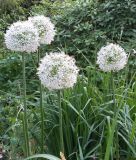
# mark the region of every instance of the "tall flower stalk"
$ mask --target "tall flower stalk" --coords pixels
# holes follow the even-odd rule
[[[107,144],[106,149],[104,160],[109,160],[110,158],[111,149],[113,144],[113,138],[115,133],[117,139],[118,139],[117,126],[117,122],[118,116],[120,109],[121,106],[120,106],[117,108],[115,96],[115,92],[114,81],[113,72],[116,72],[124,68],[124,67],[127,63],[128,57],[127,59],[127,54],[125,52],[123,48],[116,44],[110,43],[112,44],[108,44],[108,45],[101,48],[97,55],[97,64],[99,65],[100,69],[104,71],[105,72],[111,72],[111,84],[112,90],[113,108],[114,114],[112,122],[112,126],[108,136],[108,140]],[[119,160],[119,153],[118,144],[115,145],[117,145],[116,156],[117,160]]]
[[[24,130],[25,143],[26,155],[27,156],[31,155],[30,154],[29,143],[28,128],[27,115],[27,111],[26,96],[26,83],[25,68],[25,55],[26,54],[22,53],[22,64],[23,78],[23,99],[24,113],[23,120],[24,128],[23,126]]]
[[[44,153],[44,133],[45,135],[44,131],[44,127],[45,129],[44,124],[44,115],[43,102],[43,93],[41,81],[39,81],[40,93],[40,108],[41,122],[41,153]],[[38,51],[38,64],[40,61],[40,56],[41,58],[40,54],[40,51]]]
[[[61,104],[61,93],[62,95],[61,90],[58,90],[58,99],[59,113],[59,129],[60,143],[60,150],[63,154],[64,152],[64,145],[63,132],[63,112]]]
[[[28,21],[34,25],[38,32],[39,36],[39,44],[51,44],[51,43],[54,39],[54,37],[56,33],[54,24],[52,23],[49,17],[45,17],[44,15],[36,15],[38,16],[30,17],[29,16]],[[44,117],[43,100],[43,94],[41,81],[39,82],[40,92],[40,106],[41,122],[41,153],[44,153],[44,137],[45,133],[44,124]],[[40,56],[40,51],[38,51],[38,64],[39,62],[41,57]]]
[[[22,75],[23,89],[22,94],[23,92],[23,105],[24,109],[23,122],[23,127],[25,146],[25,155],[26,157],[30,155],[29,141],[28,128],[27,111],[26,94],[26,83],[25,66],[25,53],[29,53],[34,52],[38,49],[39,43],[39,35],[37,30],[31,22],[27,21],[18,21],[20,22],[13,23],[6,32],[5,37],[5,43],[8,49],[15,51],[22,52]]]
[[[48,54],[42,59],[38,69],[38,73],[37,73],[41,82],[43,85],[44,86],[50,90],[57,90],[58,96],[59,115],[59,125],[60,151],[63,152],[64,152],[64,148],[63,133],[63,114],[61,104],[61,90],[66,88],[70,88],[73,87],[77,80],[78,71],[79,71],[76,65],[75,64],[75,60],[74,58],[67,55],[63,52],[58,53],[56,52]]]
[[[117,108],[115,94],[115,90],[114,77],[114,73],[115,72],[111,71],[111,98],[113,101],[113,106],[112,104],[113,110],[114,115],[113,113],[112,129],[110,131],[108,136],[109,136],[107,144],[105,156],[105,160],[109,160],[111,149],[113,145],[113,137],[115,134],[116,138],[115,144],[116,146],[116,160],[119,160],[119,155],[118,140],[118,134],[117,125],[117,121],[119,110],[119,108]]]
[[[112,88],[110,89],[112,89],[112,93],[113,105],[114,115],[116,115],[118,107],[117,109],[117,107],[115,95],[115,90],[114,77],[114,73],[115,72],[111,71],[111,84]],[[119,160],[119,146],[118,142],[119,144],[118,139],[118,127],[116,124],[115,131],[116,143],[115,141],[116,149],[116,160]]]

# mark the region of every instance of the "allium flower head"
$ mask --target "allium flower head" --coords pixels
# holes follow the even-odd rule
[[[8,49],[12,50],[12,51],[29,52],[27,53],[34,52],[38,49],[39,43],[39,37],[37,29],[35,28],[31,22],[25,21],[18,21],[20,22],[13,23],[6,32],[5,37],[5,43]]]
[[[55,32],[55,27],[53,23],[51,21],[49,17],[46,17],[42,15],[38,15],[40,16],[29,17],[28,21],[32,22],[34,25],[38,30],[40,39],[39,42],[41,44],[49,44],[54,40]]]
[[[124,50],[123,48],[116,44],[111,43],[106,46],[102,47],[100,50],[97,54],[97,64],[99,65],[100,69],[106,72],[114,71],[118,71],[122,69],[123,69],[126,64],[128,59],[127,55]]]
[[[78,71],[79,71],[76,65],[75,64],[75,60],[74,58],[64,54],[64,52],[60,52],[60,53],[55,52],[53,53],[47,54],[41,61],[40,65],[38,69],[38,75],[41,82],[44,86],[50,90],[58,89],[69,88],[73,87],[77,80]]]

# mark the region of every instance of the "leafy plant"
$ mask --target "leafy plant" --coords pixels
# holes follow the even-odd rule
[[[90,1],[67,1],[61,5],[60,1],[52,2],[44,1],[40,4],[32,6],[31,14],[42,13],[46,15],[54,15],[53,20],[56,22],[57,34],[55,42],[50,46],[42,46],[41,52],[41,56],[45,55],[45,51],[63,49],[67,53],[75,56],[81,66],[78,82],[73,89],[68,89],[63,91],[61,100],[62,104],[63,119],[64,153],[67,160],[103,160],[107,149],[110,159],[133,160],[136,158],[136,118],[135,114],[136,110],[136,82],[135,68],[136,64],[134,51],[135,47],[135,6],[134,0],[121,0],[96,2]],[[17,20],[25,20],[29,13],[31,5],[23,9],[22,5],[23,12],[16,13],[8,11],[9,15],[5,12],[1,16],[0,34],[1,38],[0,61],[0,133],[0,141],[5,151],[4,159],[22,160],[24,157],[24,142],[22,123],[22,118],[23,112],[21,96],[22,89],[21,76],[21,56],[9,51],[4,48],[3,39],[4,32],[8,25]],[[40,100],[39,83],[36,75],[37,61],[38,57],[35,53],[34,55],[27,55],[26,62],[27,93],[26,100],[28,108],[27,113],[28,123],[29,140],[31,151],[31,155],[36,155],[29,158],[51,158],[55,156],[60,157],[59,124],[59,110],[57,93],[43,89],[44,126],[45,135],[44,136],[44,149],[48,155],[37,155],[41,150],[41,136],[40,132],[41,128]],[[129,62],[125,69],[119,73],[114,74],[116,107],[118,110],[118,115],[116,118],[113,106],[113,95],[111,87],[111,81],[110,74],[101,72],[96,65],[96,53],[102,45],[107,43],[107,41],[117,42],[123,45],[129,54]],[[114,135],[112,134],[114,126],[112,122],[116,121],[116,131]],[[110,139],[112,143],[112,147],[106,144]]]

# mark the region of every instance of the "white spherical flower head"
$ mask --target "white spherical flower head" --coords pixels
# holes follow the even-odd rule
[[[25,21],[18,21],[20,22],[13,23],[6,32],[5,37],[5,43],[8,49],[12,50],[12,51],[29,52],[27,53],[34,52],[38,49],[39,43],[39,37],[37,29],[35,28],[31,22]]]
[[[104,71],[104,72],[117,71],[118,71],[124,68],[124,67],[127,63],[128,58],[126,53],[125,52],[123,48],[116,44],[111,43],[106,46],[102,47],[98,53],[97,54],[97,64],[99,65],[100,69]]]
[[[77,77],[79,70],[75,64],[75,60],[74,58],[64,54],[64,52],[59,53],[55,52],[53,53],[47,54],[41,61],[40,65],[38,69],[38,73],[37,73],[41,82],[44,86],[50,90],[57,90],[66,88],[70,88],[73,87],[77,80]]]
[[[38,15],[40,16],[29,17],[28,21],[32,22],[34,25],[38,30],[40,39],[39,42],[41,44],[50,44],[54,39],[55,33],[56,33],[54,24],[52,23],[49,17],[46,17],[42,15]]]

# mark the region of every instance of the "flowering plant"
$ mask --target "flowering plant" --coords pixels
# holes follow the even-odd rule
[[[51,21],[49,17],[46,17],[42,15],[38,15],[40,16],[29,17],[28,21],[33,23],[33,25],[37,28],[39,35],[39,43],[42,44],[50,44],[54,39],[55,34],[55,30],[54,26],[55,27],[53,23]]]
[[[27,53],[34,52],[38,49],[39,43],[39,37],[37,29],[35,28],[31,22],[27,21],[18,21],[20,22],[13,23],[6,32],[5,37],[5,43],[8,49],[12,50],[12,51],[29,52]]]
[[[123,48],[116,44],[111,43],[109,44],[108,45],[101,48],[97,55],[97,64],[99,65],[100,69],[104,71],[105,72],[115,71],[119,71],[119,70],[123,69],[127,62],[128,58],[127,59],[127,54],[125,52]]]
[[[77,80],[78,71],[79,71],[76,65],[75,64],[75,60],[74,58],[64,54],[64,52],[58,53],[57,52],[53,53],[51,51],[51,53],[46,55],[41,61],[40,65],[38,69],[38,75],[40,79],[42,84],[46,87],[51,90],[56,89],[60,89],[73,87]]]

